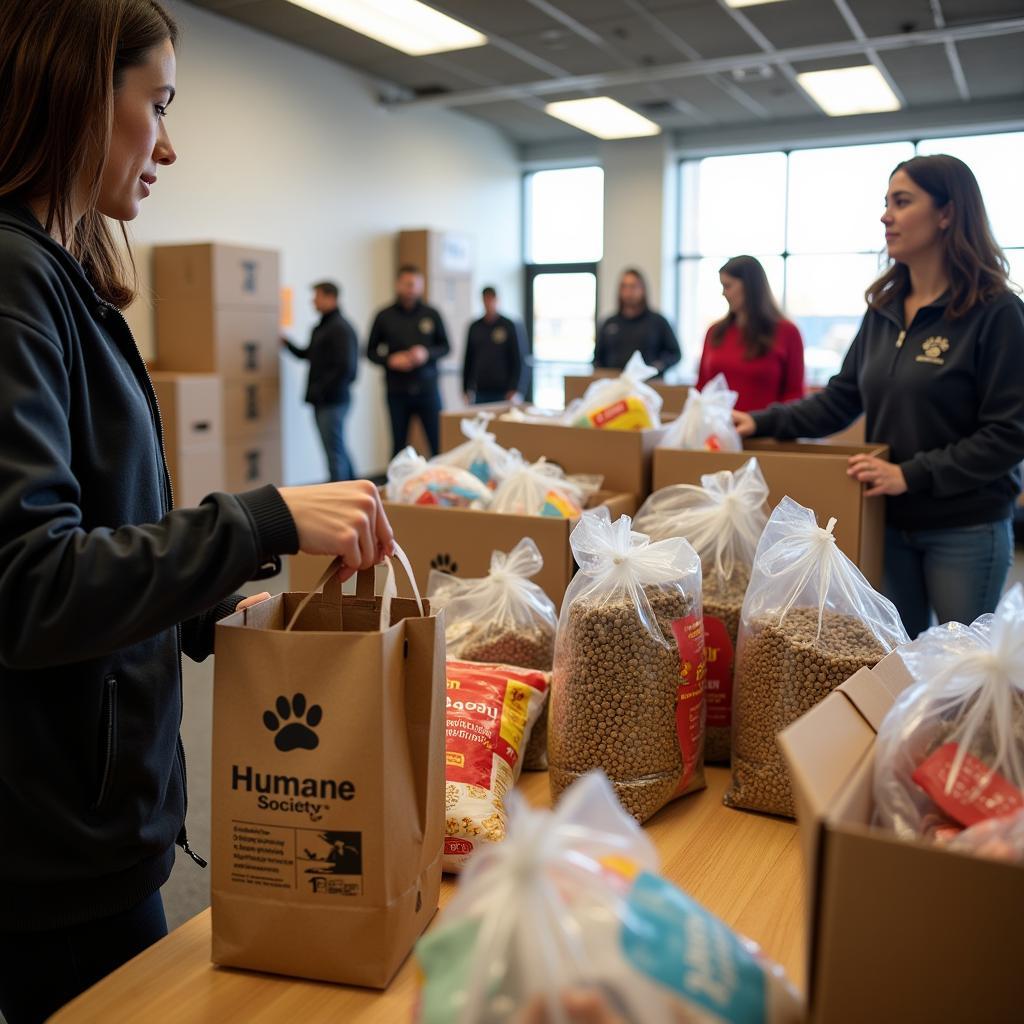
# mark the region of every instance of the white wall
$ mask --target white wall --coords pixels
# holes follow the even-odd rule
[[[177,77],[178,93],[166,121],[179,161],[164,170],[131,230],[143,284],[149,284],[150,249],[154,244],[211,240],[274,247],[282,253],[282,280],[295,294],[294,338],[304,345],[316,317],[310,306],[309,284],[322,277],[337,279],[343,286],[343,306],[364,342],[375,309],[390,300],[397,230],[426,227],[467,232],[475,239],[477,284],[495,283],[511,313],[521,313],[520,166],[513,148],[495,130],[457,114],[431,110],[390,112],[377,105],[372,85],[350,69],[192,6],[172,0],[169,6],[182,28]],[[326,479],[326,467],[309,408],[303,404],[305,365],[285,355],[281,362],[286,484]],[[380,470],[386,463],[390,447],[380,371],[362,359],[349,430],[354,457],[362,474]],[[152,311],[145,296],[128,314],[145,356],[155,354]]]

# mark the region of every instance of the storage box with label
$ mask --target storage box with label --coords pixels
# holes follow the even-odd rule
[[[897,651],[871,669],[862,669],[813,710],[778,735],[793,781],[805,863],[809,925],[808,993],[811,1024],[893,1024],[911,1021],[969,1021],[973,1024],[1001,1024],[1021,1018],[1022,990],[1020,978],[1021,910],[1024,905],[1024,867],[956,853],[922,841],[906,841],[872,825],[875,736],[888,710],[911,679]]]
[[[559,607],[575,568],[569,543],[569,535],[578,520],[555,517],[512,515],[464,509],[385,502],[384,506],[395,535],[401,537],[419,586],[426,592],[431,568],[463,578],[487,577],[493,551],[511,551],[525,536],[534,539],[543,560],[543,569],[532,578]],[[314,583],[330,560],[325,556],[298,554],[289,558],[290,587],[294,590],[306,589]],[[588,507],[608,506],[612,518],[636,513],[637,501],[632,495],[599,491],[589,500]]]
[[[855,454],[867,454],[888,459],[888,447],[883,445],[832,445],[815,442],[783,442],[756,439],[744,441],[744,452],[713,452],[658,448],[653,457],[653,486],[655,491],[676,484],[699,485],[701,476],[723,470],[735,471],[755,454],[769,489],[769,504],[773,507],[786,495],[815,512],[822,527],[832,516],[838,520],[834,535],[838,545],[855,563],[875,587],[881,586],[884,552],[885,510],[884,498],[865,498],[865,487],[847,475],[848,459]]]
[[[629,431],[589,429],[542,423],[511,421],[496,418],[487,426],[502,447],[518,449],[528,462],[543,458],[560,466],[568,474],[599,474],[603,476],[603,488],[609,491],[635,495],[641,502],[651,491],[653,453],[663,436],[664,428]],[[466,441],[459,425],[463,419],[476,417],[478,409],[441,414],[441,451],[448,451]],[[498,415],[507,410],[507,406],[486,407]]]

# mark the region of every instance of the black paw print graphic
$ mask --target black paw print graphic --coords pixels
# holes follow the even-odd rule
[[[316,704],[310,705],[307,711],[306,698],[302,693],[296,693],[290,703],[285,696],[279,696],[275,702],[276,714],[269,710],[264,712],[263,721],[266,728],[275,734],[274,739],[275,745],[280,751],[287,752],[298,748],[312,750],[318,746],[319,738],[313,730],[322,720],[322,708]],[[298,719],[305,717],[305,721],[287,721],[294,715]]]
[[[455,575],[458,571],[458,564],[452,558],[450,554],[444,553],[440,553],[432,559],[431,564],[432,568],[441,572]]]

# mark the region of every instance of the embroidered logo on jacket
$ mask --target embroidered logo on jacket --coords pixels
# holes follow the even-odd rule
[[[507,340],[508,336],[506,329],[501,326],[497,326],[492,332],[491,337],[493,342],[497,344],[502,344]]]
[[[421,334],[432,334],[435,328],[434,321],[428,317],[423,317],[419,322],[418,327]]]
[[[947,338],[936,336],[929,338],[922,343],[923,354],[916,357],[917,362],[926,363],[939,366],[944,365],[943,355],[949,350],[950,344]]]

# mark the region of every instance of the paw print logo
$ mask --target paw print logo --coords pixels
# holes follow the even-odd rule
[[[945,338],[936,336],[928,339],[922,345],[925,354],[928,358],[937,359],[949,350],[949,341]]]
[[[431,560],[431,568],[441,572],[454,575],[458,572],[458,564],[452,560],[451,555],[447,553],[439,553]]]
[[[318,735],[313,731],[319,724],[322,718],[322,708],[316,704],[310,705],[307,710],[306,698],[302,693],[296,693],[290,701],[284,696],[279,696],[275,704],[276,714],[269,710],[264,712],[263,721],[266,728],[274,734],[275,747],[284,752],[300,748],[310,750],[316,749],[319,742]],[[294,716],[297,721],[289,721]]]

